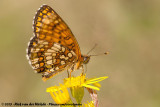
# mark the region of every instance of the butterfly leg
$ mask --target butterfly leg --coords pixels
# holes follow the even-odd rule
[[[71,72],[72,74],[73,70],[70,70],[70,73],[69,77],[71,77]]]
[[[74,71],[71,69],[69,70],[67,70],[68,76],[68,78],[71,77],[71,73]]]
[[[70,74],[67,68],[68,79]]]
[[[87,73],[87,65],[85,63],[85,73]]]
[[[82,75],[85,74],[84,66],[82,65],[81,67],[82,71]]]

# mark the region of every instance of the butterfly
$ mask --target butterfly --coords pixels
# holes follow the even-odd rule
[[[38,10],[33,21],[33,25],[34,35],[30,40],[27,51],[27,57],[29,60],[29,62],[34,70],[38,73],[42,73],[42,80],[46,81],[47,80],[52,77],[65,70],[67,70],[71,72],[76,70],[80,68],[83,64],[87,64],[88,63],[90,59],[90,55],[82,55],[77,41],[70,29],[67,25],[62,19],[50,6],[46,5],[42,5]]]

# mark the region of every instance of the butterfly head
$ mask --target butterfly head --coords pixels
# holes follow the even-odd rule
[[[83,64],[87,64],[89,62],[90,58],[90,56],[86,55],[82,55],[83,60]]]
[[[93,56],[106,55],[109,53],[107,52],[106,52],[102,54],[92,55],[83,55],[81,56],[83,60],[83,64],[88,64],[89,60],[90,62],[90,57]]]

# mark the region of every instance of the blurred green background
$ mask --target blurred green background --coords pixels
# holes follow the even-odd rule
[[[68,24],[76,38],[80,46],[82,53],[85,54],[97,43],[98,45],[92,54],[102,53],[106,51],[111,52],[106,56],[92,57],[89,64],[87,66],[87,76],[91,77],[110,76],[107,80],[100,82],[102,86],[100,91],[98,93],[99,102],[101,107],[160,107],[160,0],[84,0],[1,0],[0,3],[0,73],[0,102],[34,102],[53,102],[49,94],[45,92],[46,88],[51,86],[58,85],[66,75],[68,73],[64,72],[45,82],[41,81],[41,75],[36,74],[30,66],[26,58],[26,52],[27,44],[33,35],[32,24],[33,17],[38,8],[43,4],[47,4],[53,8],[63,19]],[[87,91],[86,92],[83,102],[90,101],[91,99]],[[80,71],[76,71],[75,75],[79,75]]]

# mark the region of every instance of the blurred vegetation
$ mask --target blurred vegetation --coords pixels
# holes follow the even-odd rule
[[[81,49],[82,53],[86,54],[94,45],[96,43],[98,44],[97,48],[91,53],[94,54],[101,53],[107,51],[111,53],[107,56],[92,57],[89,64],[87,66],[87,76],[90,77],[109,76],[109,79],[101,82],[102,86],[101,90],[98,94],[101,107],[160,107],[160,83],[159,85],[160,77],[160,24],[160,1],[156,0],[86,0],[44,0],[46,1],[38,0],[1,0],[0,7],[0,60],[0,102],[47,102],[53,102],[49,94],[45,92],[46,88],[59,83],[64,76],[65,78],[68,73],[64,72],[45,82],[41,81],[41,75],[35,74],[29,64],[26,58],[26,53],[27,43],[33,35],[32,24],[33,17],[38,8],[43,4],[48,4],[62,17],[69,26],[77,39]],[[81,73],[78,70],[75,75]],[[89,95],[85,97],[89,99]]]

